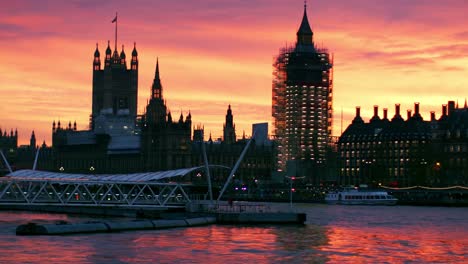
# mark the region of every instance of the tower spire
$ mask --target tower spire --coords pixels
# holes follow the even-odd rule
[[[307,5],[305,0],[304,3],[304,11],[302,21],[300,26],[297,32],[297,44],[306,45],[312,45],[313,43],[313,31],[312,31],[308,20],[307,13]]]
[[[160,78],[159,67],[159,62],[157,57],[155,75],[151,91],[151,99],[162,99],[162,87]]]
[[[159,79],[158,80],[160,79],[159,72],[159,67],[158,56],[157,58],[156,68],[155,75],[155,79]]]

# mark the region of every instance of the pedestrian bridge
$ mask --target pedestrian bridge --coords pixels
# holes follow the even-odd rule
[[[205,166],[166,171],[126,174],[104,174],[100,175],[80,174],[74,174],[29,170],[20,170],[12,172],[4,177],[0,178],[0,204],[5,205],[9,204],[20,205],[41,205],[90,206],[146,207],[155,208],[182,208],[194,199],[200,199],[189,192],[191,184],[168,182],[170,178],[187,175],[193,172],[204,170]],[[226,166],[211,165],[209,167],[223,168],[230,169]]]

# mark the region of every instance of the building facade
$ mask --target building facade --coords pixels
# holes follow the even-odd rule
[[[11,129],[9,133],[5,130],[2,131],[1,127],[0,129],[0,149],[3,153],[5,157],[10,164],[14,163],[16,161],[18,145],[18,132],[15,128],[15,132]],[[7,165],[6,165],[4,161],[0,156],[0,176],[5,174],[8,173]]]
[[[468,178],[467,170],[468,166],[467,156],[468,150],[468,107],[456,108],[454,102],[450,101],[448,105],[443,105],[442,116],[437,120],[435,116],[435,112],[431,112],[431,120],[425,122],[419,112],[419,103],[415,103],[413,115],[408,109],[406,121],[400,114],[400,104],[395,105],[395,115],[389,120],[387,114],[387,109],[384,109],[383,118],[378,117],[378,106],[374,106],[374,115],[369,122],[364,122],[360,115],[360,107],[356,108],[356,115],[352,122],[342,134],[338,142],[340,184],[345,185],[357,185],[364,184],[374,186],[383,185],[387,186],[402,187],[419,185],[428,186],[466,185]]]
[[[192,126],[191,113],[189,112],[184,121],[182,112],[178,120],[173,120],[171,112],[167,108],[166,103],[163,97],[163,88],[160,77],[159,68],[159,63],[157,60],[155,75],[151,89],[151,96],[146,107],[146,111],[141,120],[141,134],[142,142],[141,151],[143,159],[142,162],[145,171],[165,170],[190,167],[191,163],[191,132]]]
[[[227,144],[231,144],[236,142],[236,138],[235,125],[233,121],[233,117],[231,107],[229,104],[225,119],[225,122],[223,126],[223,142]]]
[[[116,44],[113,53],[110,47],[110,43],[108,43],[104,59],[104,67],[101,69],[101,63],[100,54],[97,43],[93,61],[92,103],[92,111],[90,119],[90,128],[93,130],[96,124],[96,119],[101,115],[127,115],[131,120],[135,120],[137,115],[138,79],[138,54],[135,43],[131,56],[130,68],[127,67],[127,62],[123,44],[119,55]]]
[[[282,48],[279,55],[275,58],[272,89],[272,115],[274,119],[274,133],[277,143],[277,171],[285,171],[288,162],[299,163],[304,167],[309,167],[303,176],[310,177],[315,177],[312,171],[325,164],[329,145],[331,138],[332,120],[333,68],[333,61],[328,50],[319,47],[314,43],[313,32],[310,27],[305,6],[302,21],[297,34],[297,40],[295,46]]]

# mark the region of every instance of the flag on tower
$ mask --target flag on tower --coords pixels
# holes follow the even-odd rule
[[[112,23],[117,22],[117,13],[115,17],[112,21]]]

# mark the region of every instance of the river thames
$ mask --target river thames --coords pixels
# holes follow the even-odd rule
[[[18,225],[33,221],[37,223],[51,223],[62,220],[72,222],[79,222],[99,219],[86,217],[55,214],[6,211],[0,211],[0,263],[196,263],[366,263],[468,263],[468,208],[423,207],[403,206],[350,206],[311,204],[297,204],[295,209],[307,213],[307,221],[305,226],[284,226],[272,225],[252,226],[214,225],[199,227],[145,231],[53,236],[15,236],[15,230]]]

